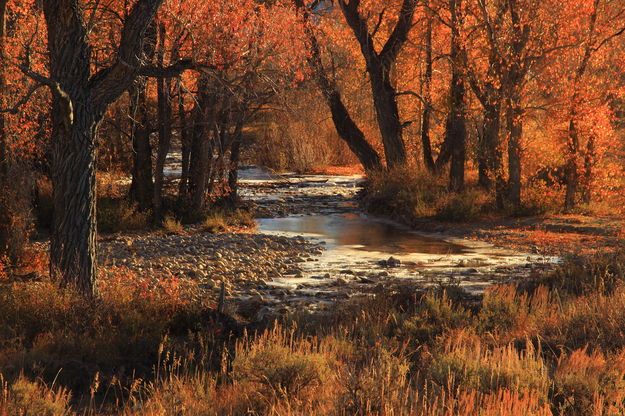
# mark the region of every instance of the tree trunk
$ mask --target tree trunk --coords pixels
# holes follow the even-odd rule
[[[339,92],[335,90],[324,93],[324,95],[331,112],[333,121],[338,134],[348,146],[352,152],[356,155],[366,171],[377,170],[381,168],[381,163],[379,155],[371,145],[366,140],[363,133],[356,125],[343,103]]]
[[[464,185],[464,170],[466,155],[466,139],[467,133],[466,129],[465,108],[465,86],[461,71],[460,50],[460,42],[458,30],[460,21],[459,16],[459,11],[461,7],[461,0],[450,0],[450,7],[452,18],[452,26],[451,49],[450,57],[452,64],[452,74],[450,98],[451,102],[446,134],[450,147],[451,161],[449,186],[451,191],[458,192],[463,191]]]
[[[150,133],[151,129],[148,111],[146,87],[147,79],[144,77],[140,77],[129,91],[131,106],[131,114],[133,114],[132,129],[133,160],[132,177],[132,181],[130,191],[131,198],[139,204],[139,209],[144,211],[152,208],[152,198],[154,185],[152,174],[152,148],[150,142]]]
[[[207,90],[207,81],[204,79],[200,79],[198,87],[198,99],[195,106],[194,113],[194,121],[193,134],[190,155],[189,178],[190,212],[192,216],[198,216],[205,210],[206,191],[206,187],[210,162],[209,147],[209,129],[206,127],[211,124],[213,109],[211,107],[213,103]]]
[[[65,285],[71,285],[85,295],[92,296],[96,293],[96,190],[96,116],[88,104],[76,107],[73,113],[69,107],[67,101],[55,96],[53,100],[52,123],[53,123],[51,176],[53,188],[53,203],[54,213],[50,247],[51,276]]]
[[[407,39],[413,24],[413,19],[417,3],[417,0],[404,0],[399,11],[399,18],[392,30],[391,34],[379,53],[375,48],[373,36],[369,31],[369,24],[360,14],[359,1],[351,1],[339,0],[339,4],[346,20],[360,46],[361,51],[366,63],[366,68],[369,75],[378,125],[381,134],[388,168],[404,165],[407,161],[406,151],[403,139],[403,129],[396,99],[397,93],[390,76],[390,71]]]
[[[466,121],[464,111],[464,82],[460,79],[456,79],[452,92],[453,109],[447,127],[447,133],[450,137],[450,150],[451,156],[450,177],[449,188],[454,192],[461,192],[464,188],[465,165],[466,153]]]
[[[432,44],[432,35],[433,17],[429,15],[428,19],[425,38],[425,59],[424,88],[423,99],[424,97],[421,131],[421,140],[423,151],[423,158],[426,168],[431,172],[435,172],[436,168],[432,152],[430,134],[430,125],[432,101],[431,90],[433,71]]]
[[[158,129],[159,135],[156,164],[155,168],[154,199],[153,203],[154,207],[154,219],[160,222],[162,215],[162,203],[164,175],[164,167],[169,150],[171,141],[171,112],[170,93],[171,87],[169,77],[167,80],[160,76],[157,80],[158,114]],[[157,48],[157,62],[160,67],[164,67],[164,46],[166,32],[164,23],[159,24],[159,44]]]
[[[0,185],[4,185],[4,180],[7,174],[8,150],[7,148],[6,115],[3,111],[0,114]],[[6,18],[8,0],[0,0],[0,56],[4,57],[6,52],[6,42],[7,16]],[[6,74],[6,63],[4,59],[0,63],[0,108],[5,108],[6,104],[7,87]]]
[[[584,185],[582,191],[582,201],[587,204],[591,203],[592,193],[592,185],[594,172],[593,171],[596,156],[595,151],[595,136],[591,135],[588,140],[587,145],[586,151],[584,157]]]
[[[484,106],[483,133],[480,148],[480,156],[484,163],[485,170],[484,175],[480,177],[480,185],[486,189],[490,189],[495,182],[497,188],[505,187],[504,181],[505,181],[501,167],[502,157],[500,146],[501,103],[494,102]]]
[[[242,121],[238,121],[236,126],[231,145],[229,166],[228,173],[228,178],[229,198],[232,203],[236,202],[238,198],[238,168],[240,157],[241,140],[243,123]]]
[[[152,166],[152,147],[150,142],[151,126],[148,108],[147,88],[148,82],[147,77],[138,77],[129,90],[129,95],[131,103],[133,157],[132,181],[130,191],[131,198],[138,203],[140,211],[145,211],[153,207],[152,197],[154,189]],[[142,53],[142,61],[152,62],[155,54],[156,34],[156,25],[150,24],[146,32]]]
[[[51,173],[53,186],[54,214],[50,247],[50,266],[52,278],[74,287],[87,297],[96,295],[96,132],[98,124],[109,105],[128,89],[137,77],[145,32],[163,0],[139,0],[132,6],[122,27],[120,41],[112,63],[91,77],[91,47],[88,42],[88,30],[82,8],[77,0],[43,0],[43,7],[47,28],[50,79],[40,75],[28,74],[46,84],[52,92],[52,148]]]
[[[351,117],[342,100],[341,95],[335,82],[328,75],[323,67],[320,48],[316,37],[310,26],[306,24],[305,29],[310,44],[311,52],[307,59],[308,63],[312,70],[316,81],[327,104],[331,113],[333,122],[339,136],[348,146],[351,151],[355,154],[366,171],[374,170],[378,170],[382,168],[380,157],[376,151],[366,140],[364,134],[358,127]],[[309,19],[310,14],[302,0],[293,0],[296,7],[303,11],[305,21]]]
[[[178,116],[180,124],[181,149],[182,163],[181,176],[179,184],[178,197],[179,204],[183,204],[186,202],[188,194],[188,185],[191,142],[187,122],[187,118],[184,105],[184,98],[182,84],[182,80],[178,78]]]
[[[0,191],[2,194],[0,196],[0,257],[9,251],[10,227],[11,219],[8,204],[6,200],[8,193],[8,153],[7,142],[6,119],[6,115],[3,111],[0,115]],[[7,4],[8,0],[0,0],[0,50],[1,56],[5,56],[6,40],[6,18]],[[6,71],[6,64],[4,58],[0,62],[0,107],[3,108],[7,105],[5,98],[7,94]]]
[[[569,154],[565,169],[566,190],[564,207],[566,211],[569,211],[576,207],[576,198],[579,179],[578,164],[579,142],[579,136],[577,126],[575,109],[574,111],[573,109],[569,123],[568,136],[568,140]]]
[[[508,201],[516,208],[520,207],[521,203],[521,143],[523,128],[522,120],[523,116],[523,110],[515,87],[509,94],[507,101],[506,118],[506,127],[508,131]]]
[[[397,93],[391,82],[389,69],[373,66],[368,68],[370,77],[376,115],[384,147],[387,165],[390,168],[406,164],[406,152],[402,132],[403,128],[399,116],[399,111],[396,99]]]

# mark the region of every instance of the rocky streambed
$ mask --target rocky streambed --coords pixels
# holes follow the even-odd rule
[[[453,285],[478,294],[491,284],[525,278],[532,273],[552,268],[556,259],[498,248],[488,244],[438,234],[420,234],[392,222],[370,217],[358,211],[355,198],[362,180],[359,176],[330,176],[274,175],[257,168],[241,169],[241,197],[255,204],[260,217],[256,229],[239,233],[212,234],[197,228],[189,228],[180,234],[125,235],[103,238],[100,244],[100,259],[109,270],[120,268],[134,270],[138,275],[159,273],[181,277],[199,283],[197,296],[217,300],[223,282],[227,307],[248,320],[262,319],[268,311],[272,314],[298,310],[321,311],[347,299],[370,296],[376,293],[415,290],[430,285]]]

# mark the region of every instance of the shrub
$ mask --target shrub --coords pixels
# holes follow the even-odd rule
[[[130,202],[124,199],[100,198],[98,201],[97,211],[98,221],[98,231],[106,233],[111,233],[143,230],[147,228],[150,223],[151,213],[147,211],[143,212],[138,210],[138,204]]]
[[[238,227],[254,227],[256,224],[253,217],[252,213],[248,210],[238,208],[234,210],[226,213],[226,220],[228,225]]]
[[[477,329],[481,332],[510,332],[518,327],[521,321],[527,318],[528,295],[517,295],[516,286],[508,285],[492,287],[485,292],[478,318]]]
[[[491,348],[482,344],[478,338],[466,332],[456,332],[449,336],[443,349],[439,352],[435,352],[427,368],[428,376],[440,386],[455,388],[459,387],[465,390],[475,390],[485,393],[492,393],[504,389],[512,391],[533,391],[546,401],[550,385],[548,370],[538,351],[528,342],[525,351],[518,351],[513,345]]]
[[[163,226],[165,230],[169,233],[181,233],[184,229],[182,223],[173,217],[171,216],[166,216],[163,221]]]
[[[236,357],[233,363],[233,374],[236,381],[240,383],[251,383],[258,387],[258,392],[263,398],[260,402],[267,401],[271,402],[277,399],[309,401],[318,399],[322,396],[315,394],[320,387],[331,380],[332,376],[331,368],[333,361],[331,356],[316,339],[293,339],[291,335],[279,327],[254,339],[248,339],[238,344],[236,351]]]
[[[535,180],[527,183],[522,189],[522,204],[521,208],[511,209],[509,213],[519,216],[531,216],[544,215],[550,213],[558,213],[562,208],[561,203],[564,197],[563,189],[562,185],[556,183],[549,185],[543,180]]]
[[[435,215],[437,202],[445,192],[445,186],[441,184],[439,179],[425,171],[420,171],[406,167],[402,167],[391,170],[382,170],[368,173],[363,202],[368,211],[389,216],[408,221],[412,219]]]
[[[588,258],[569,257],[554,271],[548,274],[536,277],[532,283],[542,284],[558,291],[562,296],[581,296],[596,293],[610,294],[614,292],[614,290],[625,285],[625,252],[619,251],[612,253],[600,253]]]
[[[210,233],[217,233],[225,231],[227,228],[227,223],[224,217],[222,212],[212,212],[207,215],[206,219],[204,220],[203,227],[204,230]]]
[[[71,394],[66,390],[62,388],[50,388],[42,383],[31,381],[22,376],[10,384],[4,381],[0,374],[0,415],[45,416],[64,416],[74,414],[71,410],[70,404]]]
[[[470,325],[472,318],[472,314],[461,306],[455,305],[448,297],[445,291],[442,295],[428,294],[417,304],[416,309],[410,316],[403,318],[398,318],[399,322],[397,331],[397,335],[400,340],[407,340],[418,345],[432,340],[443,333],[444,331]]]
[[[607,295],[598,293],[563,301],[558,313],[551,319],[546,319],[539,323],[538,331],[546,342],[553,346],[563,346],[570,349],[580,349],[588,345],[595,349],[602,349],[606,351],[616,351],[625,345],[625,333],[622,326],[625,321],[625,287]]]
[[[438,208],[436,216],[440,220],[454,222],[469,222],[477,219],[480,215],[486,199],[484,193],[474,189],[468,189],[460,193],[451,194],[440,208]]]
[[[431,174],[427,171],[406,167],[402,167],[389,170],[382,170],[368,173],[362,204],[369,211],[377,214],[389,216],[409,224],[415,220],[427,217],[435,217],[440,220],[456,222],[471,221],[478,218],[488,202],[488,196],[485,192],[470,188],[460,193],[453,193],[448,190],[447,184],[443,177]]]
[[[554,374],[555,387],[554,404],[559,413],[573,416],[595,414],[622,414],[625,410],[625,350],[608,357],[597,351],[590,353],[584,348],[561,356]],[[596,412],[602,408],[603,412]]]
[[[173,415],[202,416],[216,414],[215,404],[216,386],[215,380],[209,377],[207,371],[198,371],[194,374],[184,374],[180,375],[170,374],[164,380],[150,384],[146,388],[145,394],[132,397],[132,408],[126,414],[131,415]]]
[[[212,208],[207,214],[203,226],[204,230],[211,233],[216,233],[226,231],[230,227],[252,227],[256,224],[250,211],[239,208],[234,209]]]
[[[373,348],[362,351],[360,359],[351,358],[347,365],[347,369],[342,374],[342,384],[346,390],[338,397],[338,406],[345,414],[358,415],[389,414],[396,411],[400,412],[402,408],[406,408],[411,398],[411,387],[408,375],[410,366],[407,359],[401,355],[398,356],[378,344]]]

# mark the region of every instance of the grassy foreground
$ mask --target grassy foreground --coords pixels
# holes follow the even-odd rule
[[[617,415],[625,413],[625,254],[611,254],[583,261],[570,259],[560,270],[547,276],[538,276],[520,286],[493,287],[480,302],[470,300],[453,286],[425,293],[393,293],[341,305],[331,317],[291,316],[267,327],[245,326],[190,295],[194,286],[171,278],[112,276],[100,285],[101,299],[90,304],[48,282],[17,282],[5,275],[0,291],[0,415],[122,414],[127,415],[555,415]]]

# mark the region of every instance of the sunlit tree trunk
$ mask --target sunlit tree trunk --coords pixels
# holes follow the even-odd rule
[[[423,106],[421,132],[421,140],[424,164],[431,173],[436,170],[435,162],[432,153],[430,134],[430,127],[432,104],[432,96],[431,92],[433,72],[432,34],[433,18],[430,14],[428,17],[425,38],[425,63],[423,97],[424,101]]]
[[[323,66],[319,44],[316,37],[309,24],[310,13],[306,7],[303,0],[293,0],[295,6],[303,12],[306,23],[305,30],[310,44],[311,52],[307,59],[309,65],[312,70],[314,77],[329,108],[336,131],[339,136],[347,145],[351,151],[355,154],[366,171],[377,170],[382,168],[380,157],[377,152],[367,141],[363,133],[356,124],[352,118],[342,99],[341,95],[335,82],[326,72]]]
[[[385,152],[386,161],[389,168],[404,165],[407,160],[406,150],[403,138],[403,128],[399,115],[397,100],[397,92],[390,75],[391,69],[408,37],[417,3],[416,0],[404,0],[399,11],[399,19],[386,42],[380,52],[376,51],[373,37],[369,30],[367,22],[360,14],[358,0],[339,0],[339,4],[346,20],[357,40],[366,63],[366,69],[369,76],[378,126],[380,131]]]
[[[464,186],[465,161],[466,157],[466,139],[467,133],[466,126],[465,103],[465,84],[461,70],[459,29],[460,19],[461,0],[450,0],[449,5],[452,18],[452,22],[451,51],[450,56],[452,67],[452,74],[450,98],[450,111],[447,123],[447,129],[446,133],[451,155],[450,178],[449,186],[452,191],[458,192],[463,190]]]
[[[52,142],[51,173],[53,186],[54,214],[50,246],[51,276],[63,284],[73,286],[86,296],[93,296],[96,292],[97,265],[96,257],[96,134],[98,125],[107,107],[130,87],[138,75],[144,35],[162,0],[138,0],[131,9],[122,28],[121,37],[114,62],[108,67],[91,76],[91,48],[88,42],[88,32],[81,4],[76,0],[43,0],[43,6],[48,32],[50,79],[27,71],[30,75],[47,84],[53,93],[52,114]]]

